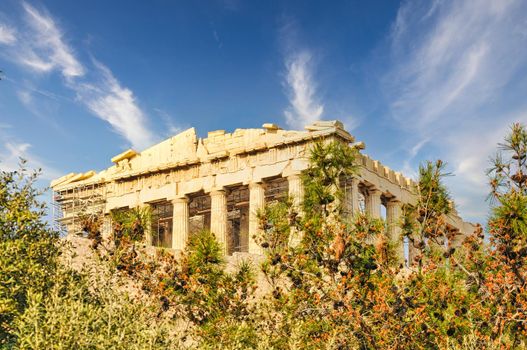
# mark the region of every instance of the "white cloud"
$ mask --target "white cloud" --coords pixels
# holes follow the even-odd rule
[[[137,149],[142,149],[150,145],[154,139],[153,135],[146,125],[147,119],[142,110],[138,107],[136,99],[132,91],[125,87],[121,86],[107,67],[98,62],[94,62],[96,68],[99,76],[98,81],[74,85],[70,86],[76,91],[78,99],[83,103],[96,115],[103,120],[107,121],[117,133],[129,140],[133,147]]]
[[[43,73],[45,72],[49,72],[54,69],[54,64],[51,62],[43,60],[30,49],[22,50],[18,55],[18,63],[26,66],[37,72]]]
[[[319,85],[315,74],[320,62],[320,55],[303,43],[301,27],[295,17],[284,14],[278,18],[279,25],[277,33],[280,46],[284,59],[285,72],[282,83],[289,105],[285,108],[284,113],[286,123],[290,128],[302,130],[306,125],[322,119],[326,116],[330,115],[332,119],[337,119],[343,122],[346,129],[350,131],[358,126],[360,119],[346,100],[343,104],[341,99],[324,100],[319,90]]]
[[[13,171],[18,169],[21,157],[27,161],[26,165],[28,169],[42,169],[42,173],[41,178],[48,181],[62,176],[62,172],[46,164],[38,157],[31,152],[31,144],[23,142],[17,142],[4,140],[3,144],[0,144],[0,170],[5,171]]]
[[[286,77],[286,82],[287,94],[289,98],[290,106],[284,111],[287,124],[291,127],[300,129],[304,126],[320,119],[324,111],[324,105],[319,102],[316,93],[316,84],[313,80],[313,59],[311,53],[307,51],[301,51],[288,56],[285,63],[287,72]]]
[[[17,39],[15,34],[16,34],[15,30],[12,28],[4,24],[0,24],[0,44],[10,45],[11,44],[15,43]]]
[[[428,140],[426,145],[438,150],[439,156],[450,163],[456,176],[448,179],[454,195],[458,200],[462,214],[484,216],[488,206],[484,201],[488,190],[484,173],[489,157],[496,149],[496,145],[506,134],[508,125],[514,121],[527,121],[527,103],[521,92],[527,90],[527,79],[524,70],[527,64],[527,36],[521,34],[526,22],[527,4],[521,1],[509,0],[496,0],[451,2],[441,1],[426,4],[416,1],[407,1],[401,6],[390,36],[392,55],[391,67],[385,77],[383,84],[390,103],[393,116],[401,129],[406,130],[416,146],[408,151],[409,156],[415,157],[424,144],[419,146],[420,140]]]
[[[40,12],[30,5],[24,2],[23,7],[26,13],[26,21],[31,30],[31,35],[24,38],[29,42],[20,52],[20,62],[37,71],[44,72],[48,72],[55,68],[60,70],[65,78],[69,78],[81,76],[85,74],[85,70],[83,66],[75,57],[72,50],[64,41],[62,33],[52,18],[47,14]]]
[[[75,55],[71,46],[65,41],[63,32],[54,19],[44,10],[38,10],[27,3],[22,3],[25,15],[25,26],[22,31],[18,31],[20,38],[15,45],[9,47],[5,57],[33,71],[44,73],[59,71],[64,78],[65,85],[75,92],[78,101],[82,103],[97,117],[109,123],[114,131],[128,140],[133,147],[140,149],[150,145],[154,139],[153,132],[147,127],[147,117],[138,105],[137,99],[131,90],[121,85],[119,81],[115,78],[109,68],[95,61],[91,70],[87,69]],[[56,99],[57,95],[32,87],[18,91],[18,96],[21,102],[36,115],[41,114],[34,108],[32,91],[50,98]]]

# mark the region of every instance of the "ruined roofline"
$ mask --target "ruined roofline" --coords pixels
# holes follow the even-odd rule
[[[359,159],[358,157],[359,164],[363,169],[363,171],[367,171],[371,173],[376,174],[394,184],[396,184],[403,188],[411,190],[417,186],[417,183],[412,179],[403,175],[400,171],[396,171],[385,165],[384,165],[379,161],[372,158],[365,154],[359,153]]]
[[[336,137],[349,144],[355,141],[354,137],[344,130],[342,123],[338,121],[322,121],[306,126],[306,131],[283,130],[275,124],[264,124],[262,129],[237,129],[231,133],[227,133],[223,130],[210,131],[206,138],[198,138],[193,127],[146,149],[140,153],[130,150],[121,153],[111,158],[115,165],[100,172],[90,171],[78,174],[72,173],[51,182],[52,189],[57,192],[68,191],[81,187],[95,185],[102,185],[115,181],[130,179],[141,176],[158,173],[199,164],[205,164],[242,154],[253,153],[259,153],[265,150],[274,148],[278,149],[293,144],[303,143],[322,138]],[[409,196],[414,192],[415,182],[364,154],[360,154],[358,162],[361,167],[361,176],[366,180],[372,177],[367,174],[387,180],[393,186],[392,190],[400,189],[407,192]],[[140,157],[148,158],[150,162],[142,162]],[[171,154],[179,159],[173,160],[169,158]],[[371,185],[378,185],[375,180]],[[183,154],[186,149],[188,154]]]
[[[51,181],[51,188],[56,191],[67,190],[82,185],[108,182],[176,168],[188,166],[200,163],[204,163],[240,154],[256,152],[271,148],[280,147],[327,137],[334,135],[349,143],[355,141],[354,137],[347,132],[340,121],[318,121],[305,127],[306,131],[288,130],[283,130],[275,124],[265,123],[261,129],[237,129],[231,133],[227,133],[223,130],[210,131],[206,138],[197,138],[195,128],[190,128],[182,132],[148,148],[139,153],[131,149],[125,151],[111,158],[115,165],[98,173],[92,170],[82,173],[72,173]],[[155,153],[157,148],[163,147],[179,138],[191,138],[185,143],[186,148],[192,148],[190,156],[176,161],[163,162],[147,167],[140,166],[137,170],[130,169],[126,174],[112,171],[124,163],[130,163],[142,157],[148,157],[149,153]],[[250,138],[240,147],[224,147],[235,138]],[[224,146],[221,152],[214,152],[219,144]],[[259,138],[264,140],[253,140]]]

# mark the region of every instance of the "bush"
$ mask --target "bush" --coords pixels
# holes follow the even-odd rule
[[[22,349],[161,349],[180,349],[181,345],[175,333],[178,324],[161,313],[161,304],[155,299],[143,295],[132,298],[126,291],[126,286],[119,282],[118,278],[112,276],[100,266],[93,274],[73,274],[65,272],[55,278],[57,282],[46,295],[31,290],[28,294],[28,305],[24,312],[15,320],[13,333],[17,338],[17,348]]]
[[[104,244],[98,234],[98,220],[87,221],[98,263],[78,273],[61,264],[58,235],[42,222],[43,208],[36,199],[38,192],[32,188],[36,174],[30,175],[23,169],[0,175],[0,347],[27,349],[145,349],[177,348],[228,349],[376,349],[518,349],[527,347],[527,134],[525,126],[513,125],[489,171],[493,204],[486,238],[481,225],[457,247],[450,246],[453,234],[444,220],[454,207],[442,180],[446,174],[444,162],[429,162],[419,168],[416,205],[405,207],[401,223],[402,232],[419,252],[411,269],[398,264],[383,221],[360,214],[344,219],[341,214],[342,195],[337,188],[341,178],[355,172],[355,152],[341,143],[319,143],[313,149],[310,166],[303,179],[306,193],[304,203],[299,207],[292,199],[270,203],[259,214],[261,234],[257,239],[266,254],[260,269],[271,287],[262,291],[263,297],[255,299],[256,281],[252,265],[245,261],[229,272],[219,244],[212,233],[205,231],[190,237],[186,248],[179,259],[162,248],[152,256],[139,244],[147,232],[148,214],[137,212],[118,222],[114,230],[114,244]],[[293,235],[299,240],[291,244]]]
[[[36,199],[43,193],[34,189],[34,184],[39,172],[30,173],[24,168],[25,162],[22,160],[20,170],[9,172],[0,171],[0,346],[13,343],[12,326],[13,320],[25,311],[28,305],[29,291],[46,294],[53,285],[53,277],[57,268],[59,252],[58,233],[50,229],[44,221],[44,205]]]

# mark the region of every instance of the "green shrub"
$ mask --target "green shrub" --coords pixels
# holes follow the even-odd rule
[[[110,275],[109,271],[100,266],[93,274],[72,274],[65,271],[55,277],[56,283],[46,295],[39,292],[28,291],[28,307],[14,322],[14,334],[17,338],[16,348],[37,350],[44,349],[159,349],[178,349],[182,347],[177,336],[177,323],[161,312],[162,305],[156,299],[143,295],[132,297],[126,292],[127,286],[119,282],[119,279]]]
[[[43,204],[36,199],[43,193],[34,189],[34,184],[39,172],[28,173],[24,166],[25,162],[22,161],[20,169],[12,172],[0,172],[0,346],[14,342],[12,334],[12,324],[14,319],[25,311],[28,305],[28,290],[46,294],[53,284],[53,276],[57,268],[59,252],[58,233],[49,228],[43,219],[45,213]]]

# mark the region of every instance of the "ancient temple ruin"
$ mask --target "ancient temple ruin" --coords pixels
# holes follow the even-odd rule
[[[207,138],[198,138],[193,127],[139,153],[133,150],[128,150],[112,158],[114,165],[100,172],[71,173],[53,181],[51,185],[58,210],[57,221],[70,233],[77,233],[81,230],[79,214],[91,214],[104,216],[103,235],[109,235],[111,228],[110,212],[148,205],[153,215],[148,244],[182,251],[189,235],[205,228],[210,229],[222,244],[227,255],[235,252],[260,253],[260,248],[252,238],[259,230],[257,211],[269,202],[289,195],[298,203],[304,193],[300,175],[308,166],[309,148],[317,140],[335,140],[348,144],[355,142],[354,137],[348,133],[339,121],[319,121],[305,127],[305,131],[283,130],[274,124],[264,124],[262,129],[238,129],[231,133],[220,130],[209,132]],[[363,211],[374,217],[385,216],[389,235],[394,238],[399,236],[398,220],[402,204],[415,202],[414,181],[361,153],[359,159],[359,173],[341,183],[345,192],[344,205],[348,213]],[[473,225],[463,221],[455,212],[446,219],[451,229],[465,234],[473,232]]]

